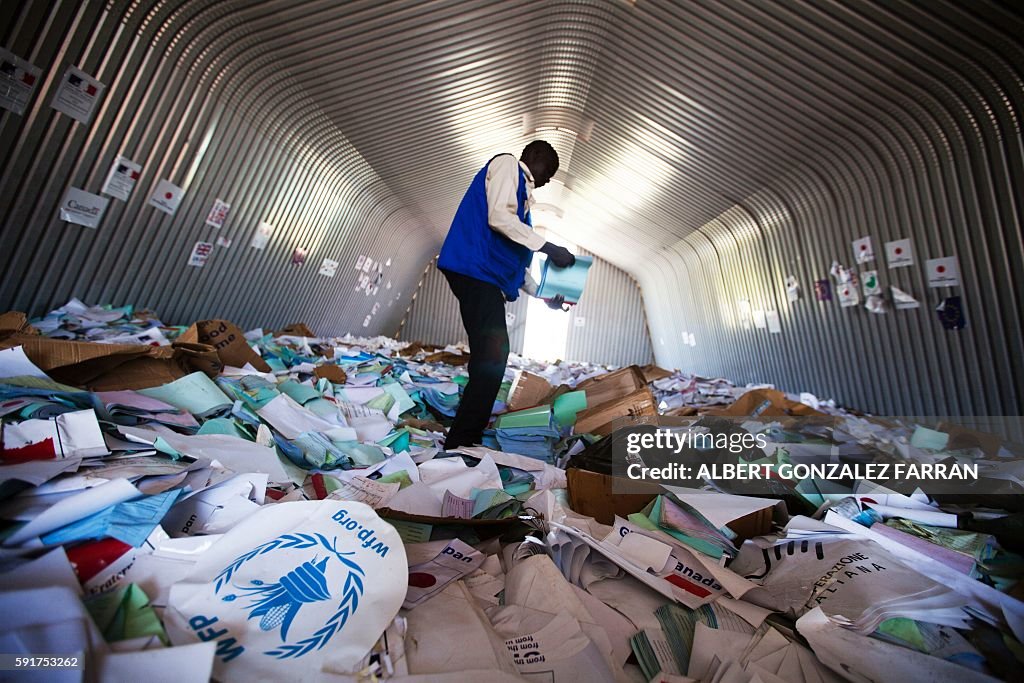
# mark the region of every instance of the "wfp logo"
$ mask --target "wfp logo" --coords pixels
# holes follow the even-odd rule
[[[278,659],[296,658],[323,648],[357,610],[364,588],[365,571],[347,556],[354,553],[342,553],[337,550],[337,537],[329,541],[323,534],[286,534],[259,546],[235,559],[216,576],[215,592],[224,602],[249,601],[243,608],[248,612],[247,620],[258,619],[261,631],[269,632],[280,629],[281,645],[264,653]],[[311,557],[273,581],[253,580],[245,586],[231,581],[235,573],[253,559],[277,552],[309,549]],[[288,639],[292,624],[306,605],[338,600],[335,612],[320,625],[302,629],[307,632],[292,643]],[[340,593],[332,595],[331,588],[340,586]]]

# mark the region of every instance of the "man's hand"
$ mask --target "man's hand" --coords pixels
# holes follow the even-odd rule
[[[575,258],[572,253],[563,247],[549,242],[545,242],[540,251],[548,256],[554,266],[561,268],[572,267],[575,263]]]
[[[546,305],[550,308],[556,310],[560,310],[567,311],[568,309],[563,307],[565,300],[564,295],[558,293],[556,296],[550,299],[545,300]]]

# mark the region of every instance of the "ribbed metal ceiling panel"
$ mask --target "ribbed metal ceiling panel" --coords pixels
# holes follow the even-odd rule
[[[1024,257],[1020,220],[1024,167],[1020,118],[1024,94],[1024,19],[1011,3],[794,0],[535,0],[531,2],[371,0],[142,0],[99,2],[6,2],[0,20],[1,45],[43,69],[42,81],[25,115],[0,114],[0,234],[5,244],[0,304],[37,313],[70,297],[151,306],[175,321],[216,314],[273,326],[301,318],[324,332],[394,333],[471,177],[494,153],[518,151],[535,136],[550,140],[562,157],[561,170],[536,198],[559,214],[557,233],[633,275],[641,285],[655,356],[663,364],[831,395],[863,409],[887,413],[1020,414],[1024,389],[1024,343],[1020,320]],[[813,299],[813,282],[827,277],[833,259],[850,266],[852,239],[872,235],[881,281],[915,294],[923,308],[877,316]],[[96,193],[117,153],[143,164],[143,177],[128,203],[114,201],[96,233],[60,222],[55,208],[69,185]],[[99,78],[108,87],[90,124],[78,124],[49,108],[52,93],[69,63]],[[202,219],[216,196],[233,203],[224,234],[234,241],[199,271],[183,267],[194,241],[213,238]],[[358,255],[386,263],[392,287],[372,296],[356,291]],[[961,287],[929,289],[923,261],[949,254],[959,257]],[[161,177],[185,186],[185,200],[173,218],[146,206],[149,193]],[[746,329],[738,318],[737,299],[780,313],[782,335]],[[943,331],[932,311],[941,296],[962,295],[969,325],[956,332]],[[917,265],[889,271],[881,255],[883,242],[912,238]],[[277,229],[266,252],[247,247],[255,227],[266,219]],[[335,279],[315,275],[323,256],[342,262]],[[797,276],[804,298],[789,303],[782,281]],[[295,247],[308,247],[310,264],[292,267],[289,256]],[[382,310],[362,327],[376,302]]]

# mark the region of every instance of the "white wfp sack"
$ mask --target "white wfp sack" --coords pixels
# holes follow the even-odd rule
[[[404,545],[394,528],[380,519],[369,506],[352,501],[296,501],[265,507],[234,528],[204,554],[189,577],[171,588],[165,620],[169,637],[177,645],[200,641],[216,641],[214,678],[222,681],[293,680],[316,677],[324,666],[345,671],[364,657],[397,613],[405,596],[408,580]]]

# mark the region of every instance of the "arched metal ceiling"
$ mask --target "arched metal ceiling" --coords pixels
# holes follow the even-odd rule
[[[70,295],[151,303],[170,317],[228,315],[245,322],[283,322],[302,317],[334,332],[360,328],[372,300],[353,291],[356,254],[393,259],[394,297],[366,331],[393,332],[423,266],[435,253],[469,178],[494,152],[517,151],[534,136],[551,140],[564,161],[553,183],[537,192],[548,228],[633,274],[642,285],[656,353],[661,363],[825,393],[875,412],[1020,413],[1024,379],[1020,284],[1024,271],[1019,213],[1024,166],[1020,133],[1024,21],[1010,3],[697,0],[535,0],[530,2],[329,0],[142,0],[105,2],[6,3],[0,25],[4,47],[44,69],[46,79],[25,117],[1,114],[3,174],[4,301],[35,312]],[[912,237],[919,267],[881,274],[924,301],[922,310],[875,317],[806,299],[834,258],[850,265],[850,241],[869,233],[876,242]],[[68,184],[96,191],[115,153],[144,162],[148,180],[125,206],[114,201],[99,241],[54,219],[56,205]],[[224,256],[221,266],[182,277],[176,263],[204,233],[196,227],[214,196],[232,196],[241,249]],[[954,253],[961,263],[963,291],[970,325],[952,336],[938,327],[920,263]],[[72,124],[48,108],[49,92],[67,64],[77,65],[109,86],[91,125]],[[284,256],[301,242],[343,262],[335,281],[299,275]],[[758,336],[736,324],[738,297],[783,314],[783,338]],[[189,186],[186,202],[173,219],[144,208],[148,190],[160,176]],[[244,245],[259,220],[271,220],[288,236],[275,264]],[[806,298],[789,305],[781,280],[798,275]],[[679,343],[684,332],[698,336],[696,347]]]

